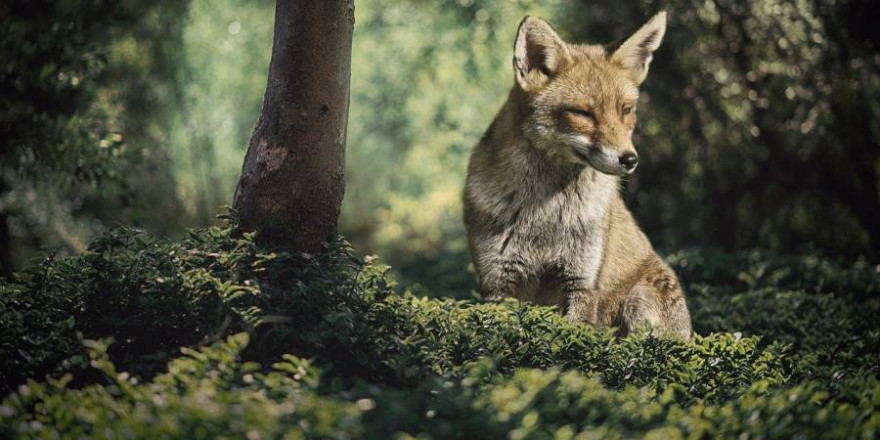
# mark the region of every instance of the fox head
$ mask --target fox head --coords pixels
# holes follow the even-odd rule
[[[570,44],[563,41],[546,22],[538,18],[526,17],[519,26],[514,49],[513,65],[516,83],[524,110],[524,134],[535,147],[560,160],[590,166],[606,174],[628,174],[634,171],[639,159],[632,142],[632,135],[636,120],[635,112],[639,94],[639,87],[646,77],[653,52],[659,47],[666,29],[666,13],[661,11],[621,44],[612,48],[595,45]]]

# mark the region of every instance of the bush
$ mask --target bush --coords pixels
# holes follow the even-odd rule
[[[126,373],[119,373],[106,356],[106,345],[98,341],[87,341],[93,366],[104,375],[105,383],[79,389],[69,388],[70,375],[43,383],[29,381],[0,405],[0,432],[5,437],[39,437],[51,431],[63,438],[160,437],[189,439],[227,437],[267,438],[387,438],[391,436],[436,438],[573,438],[577,434],[614,438],[642,436],[652,438],[710,438],[748,435],[766,438],[788,438],[813,435],[820,431],[833,438],[871,438],[880,424],[880,387],[866,391],[855,406],[829,403],[828,394],[812,383],[767,394],[765,382],[756,383],[743,397],[714,407],[699,401],[688,407],[676,403],[683,388],[674,385],[659,395],[648,389],[629,387],[620,392],[607,389],[599,380],[576,371],[520,369],[511,377],[493,375],[491,361],[482,361],[467,365],[468,374],[459,381],[446,376],[432,377],[410,390],[361,384],[340,392],[321,391],[321,371],[302,359],[290,354],[267,370],[255,363],[242,361],[242,350],[249,339],[244,332],[206,349],[184,351],[168,366],[168,372],[143,385]]]
[[[408,292],[398,293],[386,267],[370,257],[364,259],[339,239],[320,255],[288,255],[259,250],[247,234],[238,237],[230,227],[197,230],[178,242],[159,241],[138,230],[118,229],[96,240],[82,256],[60,259],[51,257],[0,285],[0,348],[0,373],[8,395],[0,409],[2,437],[37,436],[49,428],[62,436],[126,435],[189,438],[231,436],[334,438],[430,434],[439,438],[570,438],[582,432],[605,437],[659,436],[730,437],[744,433],[776,439],[819,432],[835,437],[869,436],[879,423],[877,281],[862,262],[853,268],[814,256],[799,259],[762,254],[729,257],[708,251],[690,251],[669,257],[688,285],[696,329],[705,334],[688,343],[659,339],[647,332],[616,339],[612,330],[570,323],[550,309],[509,300],[499,303],[418,297]],[[755,278],[754,267],[768,267]]]

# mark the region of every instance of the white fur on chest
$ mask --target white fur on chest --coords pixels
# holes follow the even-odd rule
[[[521,211],[519,220],[511,225],[512,238],[534,255],[534,265],[545,268],[561,264],[577,268],[577,272],[589,286],[594,285],[600,269],[605,245],[606,223],[610,202],[617,183],[590,169],[585,169],[580,177],[560,190],[550,190],[534,184],[523,189],[519,207]]]
[[[609,206],[617,187],[617,178],[602,174],[590,168],[558,170],[551,164],[530,161],[528,157],[523,157],[521,163],[511,164],[518,172],[506,174],[501,180],[498,175],[471,176],[469,199],[480,211],[487,213],[497,222],[501,233],[490,237],[482,237],[485,241],[478,246],[491,261],[513,255],[528,266],[532,276],[540,278],[543,272],[561,265],[571,268],[590,286],[594,285],[602,263]],[[567,172],[567,177],[556,173]]]

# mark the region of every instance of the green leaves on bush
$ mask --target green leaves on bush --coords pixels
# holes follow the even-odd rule
[[[355,405],[336,399],[319,397],[313,391],[315,371],[306,361],[293,357],[274,365],[268,372],[261,372],[259,363],[240,362],[239,353],[247,343],[247,333],[232,335],[226,342],[198,350],[184,350],[183,355],[169,364],[167,373],[157,376],[151,383],[141,384],[126,373],[119,373],[107,357],[105,344],[89,340],[91,364],[105,376],[106,384],[69,389],[70,375],[43,383],[30,381],[5,400],[0,412],[3,437],[40,437],[49,432],[58,433],[64,438],[170,438],[205,439],[242,437],[253,438],[350,438],[356,431],[359,412]]]
[[[464,378],[459,380],[435,375],[409,390],[361,383],[340,393],[329,394],[320,392],[320,371],[305,361],[290,354],[267,370],[252,362],[243,362],[240,355],[249,337],[242,332],[208,348],[186,351],[169,365],[168,372],[143,385],[126,373],[119,373],[106,356],[106,345],[99,341],[88,341],[93,366],[104,374],[106,384],[74,389],[69,387],[70,375],[43,383],[30,381],[4,400],[0,410],[0,433],[6,438],[36,438],[51,432],[63,438],[236,438],[389,438],[393,435],[404,438],[494,438],[570,438],[579,437],[714,438],[747,435],[768,438],[809,437],[819,432],[834,438],[869,438],[880,425],[880,387],[866,391],[855,405],[825,405],[829,396],[812,383],[768,394],[766,382],[757,382],[744,396],[715,407],[700,401],[688,407],[677,403],[683,387],[674,385],[658,396],[651,389],[630,387],[620,391],[610,390],[597,379],[576,371],[519,369],[511,376],[494,376],[490,359],[468,364]]]
[[[0,340],[3,383],[11,393],[0,408],[6,437],[39,435],[48,428],[63,436],[123,435],[210,438],[221,436],[371,438],[427,433],[439,438],[572,438],[579,433],[612,438],[640,436],[712,438],[747,434],[779,439],[819,432],[835,437],[870,436],[878,423],[877,310],[876,285],[864,270],[816,259],[820,271],[805,278],[834,280],[810,290],[792,290],[803,267],[780,258],[716,266],[712,252],[691,252],[670,258],[689,284],[696,327],[706,334],[686,343],[659,339],[647,333],[616,339],[612,330],[569,323],[552,309],[511,301],[492,303],[420,297],[396,293],[386,266],[357,254],[342,240],[333,241],[322,255],[287,255],[258,250],[248,236],[220,227],[193,232],[178,242],[158,241],[139,231],[120,228],[98,239],[80,258],[50,258],[0,285]],[[770,269],[751,281],[745,276],[761,263]],[[864,290],[836,293],[823,290],[830,285]],[[728,255],[721,262],[741,261]],[[114,343],[93,342],[110,337]]]

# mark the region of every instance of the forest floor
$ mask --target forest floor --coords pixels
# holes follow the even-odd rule
[[[512,439],[631,438],[878,438],[880,422],[880,266],[813,254],[789,256],[757,251],[728,254],[702,248],[667,256],[685,286],[697,336],[690,342],[663,340],[645,332],[617,339],[611,330],[569,323],[552,309],[511,301],[496,303],[415,295],[395,285],[388,268],[374,258],[359,256],[342,239],[331,244],[326,254],[293,256],[262,251],[248,236],[236,237],[227,226],[194,231],[179,241],[158,240],[141,231],[119,228],[100,237],[81,256],[60,258],[50,256],[0,284],[0,438],[508,438]]]

